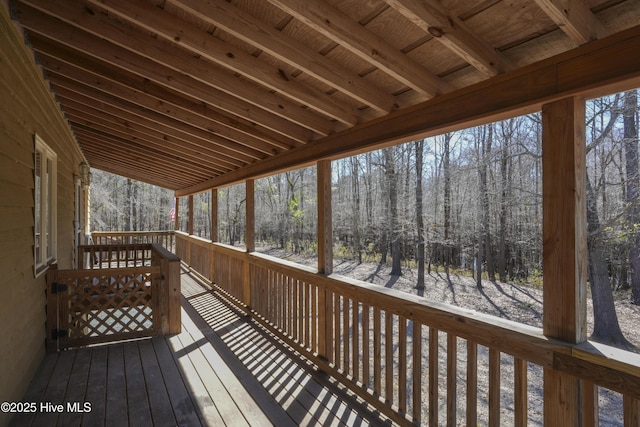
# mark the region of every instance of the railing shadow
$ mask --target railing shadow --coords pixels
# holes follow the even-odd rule
[[[270,333],[257,325],[234,305],[218,296],[215,291],[208,290],[202,291],[186,292],[184,307],[185,311],[228,365],[259,404],[271,401],[286,407],[286,412],[292,425],[389,425],[379,421],[379,413],[370,409],[327,375],[302,358],[300,354],[277,339]],[[285,425],[281,419],[273,425]]]

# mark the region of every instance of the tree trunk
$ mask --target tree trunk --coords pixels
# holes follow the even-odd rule
[[[452,133],[447,133],[443,135],[444,139],[443,162],[444,184],[444,261],[447,278],[449,278],[449,268],[451,261],[451,248],[450,235],[451,213],[451,182],[450,159],[450,144],[452,137]]]
[[[423,152],[424,140],[418,140],[414,142],[416,155],[416,159],[415,163],[416,167],[416,189],[415,189],[416,205],[417,241],[418,239],[417,252],[418,274],[416,287],[419,289],[424,289],[425,255],[424,227],[423,212],[423,197],[422,184],[423,176],[422,172],[423,166]]]
[[[501,186],[500,212],[499,219],[499,226],[498,261],[498,274],[501,282],[507,282],[507,245],[506,241],[507,229],[507,223],[508,205],[510,197],[510,180],[508,179],[509,169],[509,151],[511,140],[513,121],[506,121],[502,123],[503,133],[500,162]],[[505,126],[510,128],[505,133]]]
[[[624,133],[624,142],[626,178],[626,200],[628,205],[627,216],[627,220],[630,231],[630,240],[628,249],[629,255],[629,263],[631,267],[631,283],[632,293],[631,302],[636,305],[640,305],[640,233],[638,229],[640,221],[640,207],[639,203],[640,191],[640,187],[638,149],[638,135],[636,123],[637,94],[636,90],[625,92],[624,99],[624,111],[623,115]]]
[[[397,221],[398,217],[398,176],[395,170],[395,162],[393,148],[386,148],[384,151],[386,170],[386,175],[388,184],[389,198],[388,223],[391,243],[392,269],[390,275],[401,275],[401,264],[400,239]]]
[[[351,166],[351,173],[352,195],[353,204],[352,213],[353,241],[352,247],[354,252],[357,256],[358,264],[362,264],[362,251],[360,227],[360,186],[359,165],[358,156],[354,156],[350,158]]]
[[[588,267],[588,276],[592,295],[594,318],[594,329],[591,339],[596,341],[623,348],[631,348],[632,346],[624,337],[620,328],[615,308],[612,290],[609,280],[609,273],[605,255],[606,251],[605,245],[602,239],[600,223],[596,205],[596,197],[588,176],[586,177],[587,203]]]

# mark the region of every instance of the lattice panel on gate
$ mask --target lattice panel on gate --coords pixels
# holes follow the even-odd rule
[[[154,320],[154,300],[152,292],[154,280],[159,276],[160,268],[156,266],[121,269],[117,272],[104,270],[100,270],[78,277],[58,278],[58,282],[67,285],[68,306],[68,314],[63,315],[69,320],[66,341],[74,344],[104,342],[136,336],[144,336],[153,335],[158,332]]]

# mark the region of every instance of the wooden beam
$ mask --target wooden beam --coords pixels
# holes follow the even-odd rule
[[[57,21],[52,17],[23,3],[18,3],[21,24],[30,31],[52,39],[97,58],[107,61],[113,65],[154,81],[159,84],[184,94],[219,107],[232,114],[252,120],[287,136],[289,127],[295,129],[299,126],[325,135],[332,132],[333,126],[329,120],[322,120],[318,117],[308,116],[305,124],[296,123],[279,107],[280,103],[271,104],[271,110],[264,105],[260,108],[210,85],[129,50],[87,32],[78,32],[77,27]],[[285,109],[295,117],[300,118],[300,108],[292,111]],[[141,42],[139,38],[127,41],[133,45]],[[114,28],[111,32],[118,33],[122,29]],[[159,53],[163,49],[157,48],[154,52]],[[242,85],[242,81],[236,81],[236,85]]]
[[[207,133],[207,139],[217,136],[236,142],[233,148],[242,154],[244,147],[249,147],[251,151],[260,151],[264,154],[271,155],[282,150],[302,145],[299,141],[281,136],[255,126],[251,126],[235,118],[231,118],[214,111],[209,111],[205,105],[171,93],[150,94],[150,83],[143,80],[134,81],[123,75],[119,76],[117,71],[112,68],[105,68],[85,56],[79,55],[67,56],[65,52],[59,51],[49,43],[36,35],[32,40],[33,47],[39,54],[42,65],[49,74],[59,75],[84,85],[87,93],[95,90],[108,93],[110,98],[124,100],[141,107],[146,111],[156,111],[159,123],[165,120],[170,123],[178,120]],[[74,63],[84,64],[82,68],[72,65]]]
[[[211,153],[193,146],[189,141],[189,134],[182,139],[172,142],[173,138],[163,131],[168,130],[170,135],[172,134],[171,129],[162,128],[159,124],[160,129],[154,129],[149,122],[145,122],[142,118],[134,122],[121,117],[115,116],[105,111],[100,111],[90,106],[82,104],[71,99],[61,97],[65,107],[65,114],[70,118],[74,118],[91,122],[96,121],[104,125],[130,129],[138,134],[151,137],[156,140],[163,140],[163,146],[166,142],[170,149],[178,150],[179,154],[192,161],[196,161],[203,160],[205,164],[217,165],[219,172],[227,172],[232,166],[225,162]]]
[[[244,146],[239,147],[232,141],[209,133],[205,130],[191,126],[174,119],[165,117],[158,113],[116,98],[109,94],[96,90],[92,90],[83,85],[50,72],[50,78],[57,94],[61,100],[79,104],[122,119],[151,125],[157,129],[161,129],[177,137],[183,137],[191,142],[196,150],[205,151],[214,150],[223,162],[237,166],[263,158],[258,150],[252,150]]]
[[[324,56],[319,53],[311,51],[307,46],[292,38],[286,37],[278,30],[250,16],[224,0],[215,0],[204,2],[197,0],[179,0],[172,2],[177,6],[194,14],[205,21],[266,52],[284,62],[305,72],[324,83],[381,112],[389,112],[397,108],[397,100],[390,95],[386,95],[382,90],[346,68],[329,63]]]
[[[252,179],[248,179],[245,183],[246,201],[245,205],[246,211],[245,220],[246,218],[246,234],[245,238],[246,244],[246,252],[255,252],[255,181]]]
[[[583,0],[534,0],[538,5],[559,27],[576,44],[581,45],[605,36],[605,29]]]
[[[194,215],[194,197],[193,195],[189,195],[188,200],[188,215],[187,232],[189,235],[193,235],[194,225],[193,227]]]
[[[148,128],[140,127],[135,123],[121,122],[105,113],[93,112],[89,109],[76,109],[66,106],[65,113],[70,122],[78,125],[86,129],[90,129],[137,142],[151,148],[178,158],[191,166],[219,174],[229,171],[230,167],[226,164],[222,165],[214,156],[206,152],[191,149],[186,142],[178,140]]]
[[[327,160],[322,160],[317,163],[317,193],[318,205],[317,203],[318,215],[317,231],[318,237],[318,272],[322,274],[331,274],[333,270],[333,244],[332,225],[331,182],[332,178],[331,173],[331,161]]]
[[[174,226],[174,230],[179,230],[179,226],[180,210],[179,208],[180,204],[180,198],[176,197],[175,196],[174,201],[175,217]]]
[[[391,6],[427,33],[431,34],[434,38],[481,72],[488,76],[493,76],[514,69],[513,64],[500,53],[486,42],[472,32],[461,19],[454,15],[437,0],[426,2],[418,0],[384,0]]]
[[[431,97],[443,94],[452,90],[450,85],[403,53],[389,44],[386,40],[370,31],[328,3],[322,0],[317,0],[312,2],[301,0],[267,0],[272,4],[276,6],[343,47],[386,73],[392,77],[425,96]]]
[[[235,49],[227,43],[207,32],[189,25],[175,16],[149,4],[124,0],[88,0],[89,2],[106,10],[113,14],[163,38],[234,72],[239,73],[258,84],[262,85],[325,115],[348,125],[357,124],[360,115],[354,106],[344,105],[325,93],[300,83],[294,78],[283,78],[278,69],[262,60],[239,49]]]
[[[543,105],[542,111],[543,219],[543,267],[545,274],[543,293],[544,310],[543,329],[545,335],[571,343],[579,343],[586,340],[586,297],[587,265],[585,161],[585,108],[584,99],[573,97]]]
[[[586,340],[586,298],[587,264],[585,162],[585,104],[582,98],[570,97],[542,106],[543,222],[543,267],[545,274],[543,290],[543,331],[546,336],[571,343],[579,343]],[[582,397],[580,380],[573,376],[553,369],[544,369],[544,416],[546,425],[580,426]]]
[[[252,177],[264,176],[278,171],[311,164],[320,159],[334,159],[390,145],[532,112],[540,109],[542,103],[580,94],[592,96],[599,96],[640,85],[640,26],[635,27],[512,72],[505,73],[476,84],[340,132],[299,148],[197,185],[179,190],[177,194],[182,195],[236,182]]]
[[[218,231],[218,189],[212,189],[211,192],[211,241],[214,242],[218,242],[219,238]],[[212,266],[213,264],[213,256],[212,259]]]
[[[246,201],[245,206],[246,210],[245,217],[245,232],[246,252],[248,253],[255,252],[255,182],[252,178],[245,181],[245,199]],[[244,257],[243,262],[243,302],[247,307],[251,307],[251,265],[248,259]]]

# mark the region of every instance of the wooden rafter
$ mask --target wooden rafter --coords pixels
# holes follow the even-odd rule
[[[194,57],[162,40],[158,40],[99,14],[89,12],[84,8],[77,8],[79,2],[52,0],[28,0],[28,2],[19,2],[23,25],[31,30],[44,32],[47,36],[76,49],[109,59],[112,64],[147,76],[157,82],[174,88],[192,96],[199,96],[204,102],[219,102],[226,98],[229,112],[261,109],[266,114],[275,115],[320,134],[325,135],[333,132],[333,125],[331,121],[309,112],[269,92],[261,91],[248,82],[240,80],[236,77],[216,72],[217,66]],[[57,23],[53,25],[52,18],[60,19],[68,25]]]
[[[416,0],[384,0],[391,6],[415,24],[451,50],[467,62],[488,76],[492,76],[513,69],[513,65],[490,45],[472,32],[461,19],[453,15],[436,0],[427,2]]]
[[[217,0],[206,2],[195,0],[181,0],[173,2],[179,7],[189,11],[210,24],[218,26],[227,32],[244,41],[297,68],[357,100],[382,112],[392,111],[396,102],[393,97],[384,95],[379,89],[356,74],[335,65],[329,64],[322,55],[316,52],[310,51],[308,47],[293,39],[287,37],[274,28],[248,15],[242,13],[236,8],[223,0]]]
[[[355,109],[341,104],[325,93],[303,85],[294,79],[288,79],[264,62],[254,56],[239,49],[230,49],[230,46],[218,38],[202,30],[187,26],[175,16],[168,13],[159,8],[140,2],[132,2],[124,0],[89,0],[92,4],[103,8],[115,15],[159,36],[219,65],[244,76],[256,83],[260,84],[331,118],[339,121],[347,125],[355,125],[359,120],[359,114]]]
[[[451,90],[450,85],[397,49],[388,44],[383,38],[371,32],[329,4],[321,0],[310,2],[302,0],[268,0],[268,1],[322,34],[411,88],[428,97],[440,95]],[[187,0],[193,2],[197,0]]]
[[[612,66],[620,77],[637,56],[610,40],[640,23],[640,6],[636,0],[538,0],[466,2],[403,0],[139,0],[12,0],[12,17],[25,31],[27,46],[32,49],[88,161],[94,166],[178,190],[179,194],[314,163],[440,131],[529,109],[535,99],[548,99],[549,94],[610,84]],[[532,73],[520,68],[573,49],[581,55]],[[606,36],[607,57],[588,47]]]
[[[253,177],[267,175],[281,169],[310,164],[320,159],[335,158],[418,138],[500,119],[509,116],[529,113],[541,107],[542,103],[577,94],[603,95],[608,91],[620,90],[620,82],[624,82],[623,86],[640,85],[640,56],[635,54],[640,48],[640,25],[626,31],[510,73],[505,73],[485,81],[385,117],[327,137],[317,142],[288,152],[276,159],[271,158],[175,193],[179,196],[202,191],[208,188],[229,184]]]
[[[596,17],[582,0],[535,0],[538,5],[559,27],[568,36],[577,44],[580,45],[599,38],[605,36],[605,30]]]

